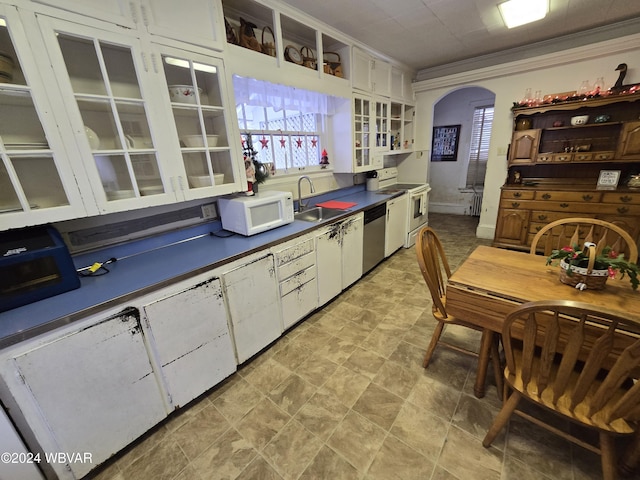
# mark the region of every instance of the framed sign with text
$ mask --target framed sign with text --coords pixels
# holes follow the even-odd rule
[[[431,160],[434,161],[456,161],[458,148],[461,125],[451,125],[447,126],[433,127],[433,134]]]
[[[617,187],[620,178],[621,170],[601,170],[600,173],[597,184],[597,190],[615,190]]]

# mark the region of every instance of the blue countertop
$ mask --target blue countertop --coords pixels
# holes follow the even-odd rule
[[[338,221],[341,217],[336,217],[318,224],[297,220],[290,224],[249,237],[234,235],[224,238],[210,234],[221,230],[220,222],[216,221],[73,257],[77,269],[113,258],[120,259],[108,265],[109,273],[100,276],[82,277],[80,288],[5,312],[0,313],[0,348],[8,346],[87,316],[96,308],[100,309],[167,284],[225,264],[252,253],[311,231],[322,225]],[[386,201],[396,195],[385,195],[363,190],[364,186],[357,186],[320,195],[311,199],[312,204],[334,199],[358,204],[345,212],[346,216]]]

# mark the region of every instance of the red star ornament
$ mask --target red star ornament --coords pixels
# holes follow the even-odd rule
[[[318,140],[316,138],[312,138],[311,141],[312,147],[316,147]]]
[[[302,146],[302,142],[303,142],[301,138],[298,138],[296,141],[297,148],[301,148]]]
[[[284,137],[281,137],[279,141],[282,148],[285,148],[286,140]]]
[[[264,137],[263,136],[260,140],[260,142],[262,146],[261,148],[264,149],[268,147],[268,144],[269,140]]]

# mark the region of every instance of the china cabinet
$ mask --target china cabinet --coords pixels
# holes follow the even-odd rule
[[[71,133],[69,129],[59,128],[54,114],[60,106],[59,99],[51,97],[45,93],[36,60],[33,56],[21,53],[30,50],[30,42],[17,9],[3,4],[0,8],[0,56],[3,60],[0,78],[0,217],[3,227],[13,228],[83,216],[88,214],[84,200],[91,200],[91,192],[82,178],[78,182],[74,176],[73,153],[66,150],[62,135]]]
[[[603,219],[620,225],[640,241],[640,196],[637,190],[627,187],[626,180],[640,170],[640,124],[637,120],[640,114],[640,97],[636,94],[622,94],[583,100],[514,108],[514,130],[508,158],[507,183],[502,187],[494,245],[527,250],[533,237],[541,227],[552,221],[569,217],[587,217]],[[597,189],[597,182],[602,170],[618,171],[619,181],[611,190]],[[573,125],[572,117],[588,115],[586,123]]]

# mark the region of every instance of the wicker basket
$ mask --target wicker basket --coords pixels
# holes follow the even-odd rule
[[[578,267],[570,264],[563,258],[560,263],[560,281],[565,284],[581,289],[599,290],[604,289],[609,275],[608,269],[594,269],[595,259],[596,255],[595,251],[595,247],[591,246],[589,249],[589,258],[587,267]]]
[[[261,39],[262,45],[262,53],[274,57],[276,56],[275,37],[273,30],[270,26],[265,26],[262,30],[262,35]],[[267,38],[265,40],[265,32],[268,32],[271,36],[271,41]]]
[[[313,50],[308,47],[304,46],[300,49],[301,56],[302,54],[303,66],[308,68],[316,70],[317,68],[317,61]]]
[[[323,65],[324,73],[338,77],[343,79],[343,74],[340,55],[336,52],[324,52],[324,58]],[[328,56],[334,58],[327,58]]]

